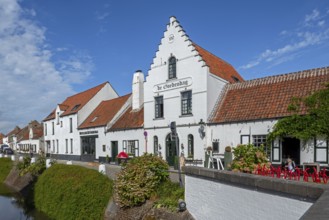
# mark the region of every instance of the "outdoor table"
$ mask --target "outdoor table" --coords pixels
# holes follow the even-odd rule
[[[317,172],[319,173],[320,169],[320,164],[319,163],[309,162],[304,162],[303,165],[303,171],[304,171],[306,167],[316,167]]]

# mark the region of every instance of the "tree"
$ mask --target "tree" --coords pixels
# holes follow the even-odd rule
[[[273,131],[269,133],[268,141],[271,141],[279,137],[289,136],[297,138],[305,142],[310,139],[318,136],[321,137],[329,138],[329,83],[327,83],[325,89],[317,91],[311,95],[304,98],[300,98],[294,97],[289,105],[288,110],[293,113],[292,115],[281,119],[274,125]]]

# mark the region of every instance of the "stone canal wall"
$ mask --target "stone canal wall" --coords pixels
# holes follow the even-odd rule
[[[185,194],[186,204],[189,211],[195,219],[287,219],[302,219],[306,220],[311,219],[328,219],[329,213],[328,205],[329,201],[329,186],[325,184],[308,183],[282,179],[273,178],[249,174],[215,170],[196,167],[185,167]]]

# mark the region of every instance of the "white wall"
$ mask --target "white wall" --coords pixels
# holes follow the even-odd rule
[[[179,139],[179,153],[181,153],[182,152],[181,145],[183,142],[184,148],[183,152],[186,158],[188,155],[188,135],[192,133],[194,140],[194,159],[203,159],[204,157],[204,148],[206,147],[205,142],[205,138],[201,139],[201,138],[198,131],[199,127],[200,126],[192,126],[188,127],[179,127],[177,128],[177,132]],[[154,136],[156,135],[158,138],[158,142],[161,146],[161,153],[163,158],[165,159],[166,157],[166,138],[169,133],[170,135],[170,129],[168,126],[167,128],[163,128],[154,130],[151,129],[147,130],[148,134],[148,150],[149,148],[153,154],[154,152]]]
[[[207,82],[207,115],[209,116],[213,110],[217,100],[224,87],[227,82],[227,81],[216,76],[210,73],[208,73]]]
[[[288,220],[299,219],[305,213],[312,204],[312,203],[290,198],[258,191],[237,187],[216,182],[189,176],[185,176],[185,197],[187,208],[195,219],[219,220],[236,219],[252,220],[259,219],[271,219],[275,220],[280,219],[290,219]],[[202,190],[199,189],[202,185]]]
[[[145,151],[145,146],[144,129],[133,129],[129,130],[124,130],[112,132],[112,131],[107,133],[106,136],[107,142],[110,147],[109,148],[109,155],[111,158],[111,141],[118,141],[118,153],[122,151],[123,151],[123,141],[126,140],[139,140],[139,155],[141,156]],[[149,151],[148,149],[148,153],[153,153]],[[104,154],[102,154],[102,156],[107,156]],[[150,149],[150,147],[147,148]]]
[[[118,96],[118,94],[117,94],[109,83],[106,83],[104,87],[87,103],[82,108],[78,113],[78,122],[77,120],[78,126],[84,122],[84,121],[90,114],[102,101],[107,100],[108,100],[119,97]]]

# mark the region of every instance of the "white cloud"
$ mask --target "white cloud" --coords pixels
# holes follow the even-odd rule
[[[24,126],[31,120],[40,120],[46,117],[54,107],[66,97],[74,92],[71,85],[72,81],[65,78],[69,75],[77,72],[85,68],[85,63],[78,58],[72,59],[70,63],[63,67],[58,69],[52,60],[53,55],[53,51],[49,50],[46,41],[46,28],[39,25],[34,21],[36,13],[34,10],[27,10],[22,8],[17,1],[11,0],[0,0],[0,77],[1,81],[0,90],[0,100],[1,104],[0,115],[0,132],[6,133],[17,125]],[[90,68],[81,74],[85,76],[79,79],[80,81],[90,74]],[[87,60],[87,66],[91,64],[91,59]]]
[[[319,19],[320,15],[320,12],[316,9],[314,9],[311,14],[306,15],[304,21],[307,22],[314,21],[318,19]]]
[[[327,19],[327,15],[321,15],[319,11],[315,9],[312,13],[305,16],[304,23],[301,27],[297,27],[295,31],[289,31],[289,41],[294,40],[294,43],[290,43],[276,49],[268,49],[266,50],[256,57],[257,58],[242,66],[238,69],[249,69],[261,64],[266,63],[271,66],[279,65],[280,64],[291,60],[295,58],[294,54],[302,50],[313,46],[327,43],[329,39],[329,29],[326,25],[325,19]],[[288,31],[284,30],[279,33],[279,35],[287,35]],[[316,21],[317,25],[316,26],[310,23],[312,21]]]

